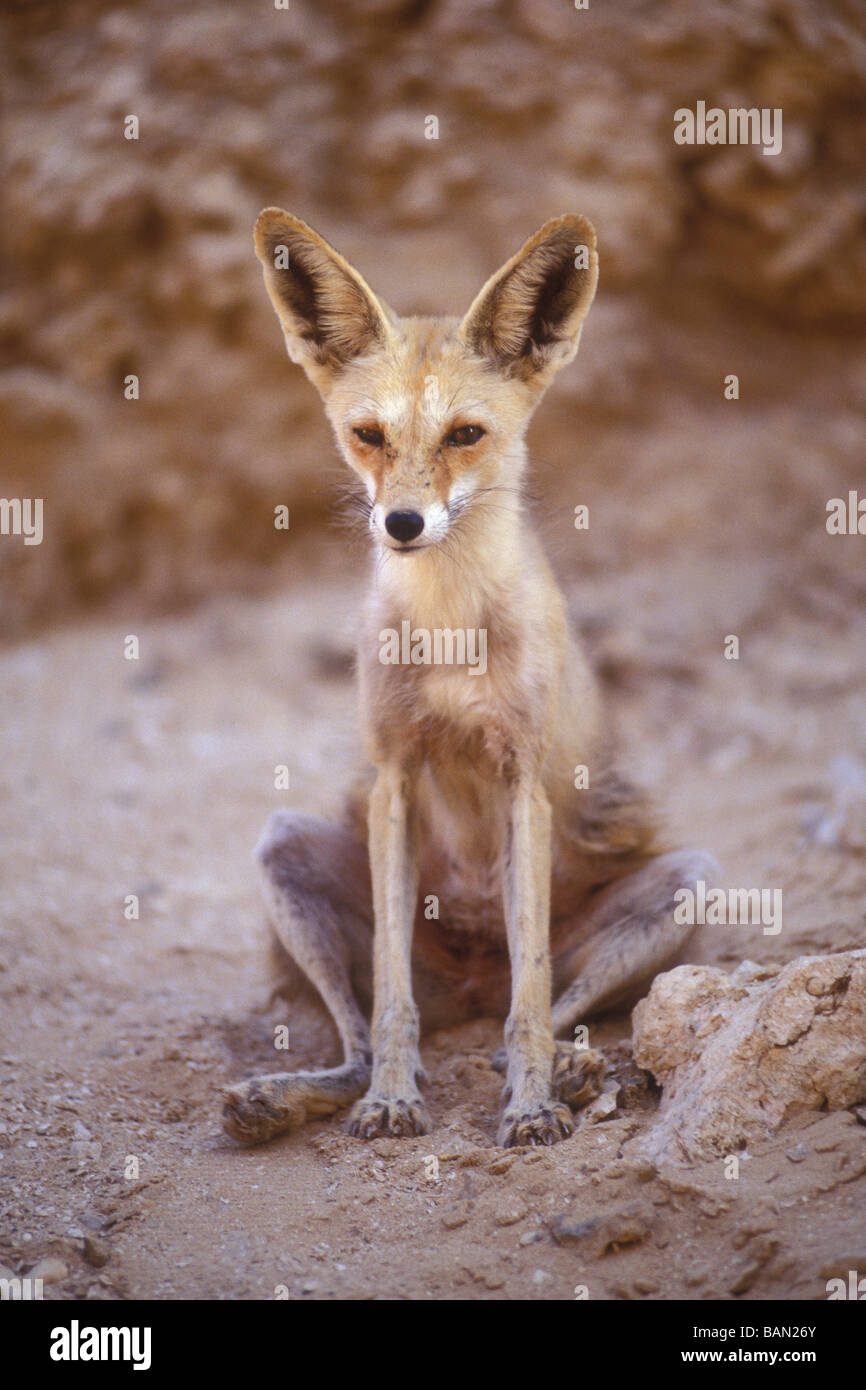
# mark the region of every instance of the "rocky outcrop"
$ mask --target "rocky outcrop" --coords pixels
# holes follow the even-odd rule
[[[733,1153],[751,1143],[769,1138],[785,1121],[803,1111],[847,1109],[866,1099],[866,949],[819,956],[803,956],[782,967],[762,967],[746,960],[732,974],[710,967],[683,965],[659,976],[633,1013],[635,1062],[653,1075],[664,1091],[657,1121],[640,1148],[653,1158],[692,1160]]]

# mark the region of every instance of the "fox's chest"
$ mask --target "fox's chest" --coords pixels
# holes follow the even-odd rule
[[[458,764],[425,764],[419,775],[416,791],[421,830],[419,848],[425,893],[435,893],[440,897],[444,919],[453,920],[455,912],[474,914],[482,903],[501,903],[503,862],[507,835],[509,805],[504,784],[494,776],[488,776],[486,763],[480,760]]]
[[[481,730],[485,721],[498,716],[498,702],[487,673],[472,674],[472,670],[435,667],[424,672],[422,677],[416,681],[413,694],[416,710],[425,717],[435,719],[443,726],[443,738],[461,739]]]
[[[482,681],[435,676],[425,686],[419,709],[423,743],[416,793],[423,828],[421,854],[431,872],[440,877],[445,898],[470,903],[501,899],[502,870],[510,806],[509,776],[513,759],[513,732],[492,690],[485,690]]]
[[[374,716],[377,746],[383,759],[399,757],[412,769],[412,796],[419,814],[419,847],[423,889],[441,898],[443,914],[452,919],[457,910],[470,928],[485,904],[495,904],[497,917],[501,911],[503,869],[513,788],[519,760],[517,748],[534,721],[519,675],[520,659],[496,633],[487,646],[466,644],[466,660],[450,662],[411,647],[393,648],[402,661],[380,664],[369,680],[372,696],[367,707]],[[410,657],[433,656],[430,661]]]

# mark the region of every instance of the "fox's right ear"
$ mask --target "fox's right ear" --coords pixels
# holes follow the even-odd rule
[[[324,393],[343,365],[386,341],[391,311],[375,296],[361,276],[328,243],[301,220],[278,208],[264,208],[255,225],[255,249],[263,268],[266,287],[281,323],[290,359],[302,366],[316,386]]]

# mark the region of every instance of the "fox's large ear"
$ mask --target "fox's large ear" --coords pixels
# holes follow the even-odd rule
[[[333,376],[346,363],[385,341],[391,311],[376,298],[363,279],[324,239],[302,221],[278,208],[265,208],[260,214],[255,225],[255,249],[263,268],[266,288],[282,325],[290,358],[302,366],[320,390],[326,388]]]
[[[545,380],[576,355],[583,323],[594,296],[598,274],[595,230],[584,217],[567,215],[549,221],[484,285],[462,322],[460,333],[473,351],[495,363],[504,374],[530,379],[543,375]]]

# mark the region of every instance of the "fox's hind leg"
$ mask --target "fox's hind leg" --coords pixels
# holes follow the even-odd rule
[[[258,1143],[303,1124],[306,1120],[331,1114],[365,1094],[370,1081],[372,1060],[369,1027],[354,992],[369,996],[371,987],[373,924],[372,898],[366,845],[341,828],[303,813],[281,810],[270,816],[256,851],[264,882],[264,890],[272,925],[282,946],[321,996],[336,1024],[344,1051],[344,1064],[325,1071],[267,1074],[226,1089],[223,1124],[230,1134],[246,1143]]]
[[[674,963],[694,928],[674,921],[677,889],[694,889],[701,878],[710,886],[717,882],[719,871],[715,860],[705,851],[687,850],[659,855],[595,893],[575,925],[574,934],[554,956],[554,991],[562,990],[554,1004],[552,1015],[553,1036],[562,1036],[596,1012],[638,1001],[658,972]],[[560,1082],[567,1088],[567,1077]]]

